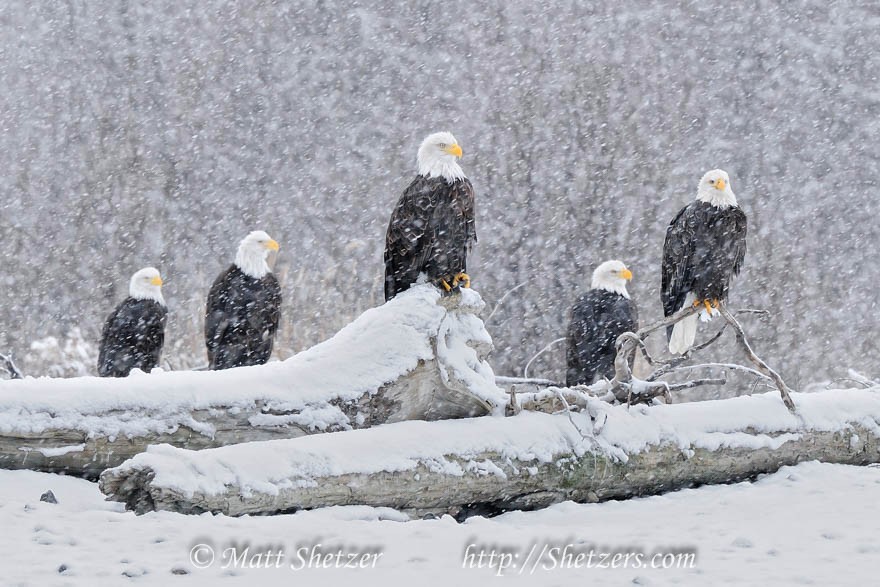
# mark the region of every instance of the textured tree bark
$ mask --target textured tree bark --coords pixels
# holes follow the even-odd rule
[[[458,516],[515,509],[535,509],[565,500],[591,502],[652,494],[705,484],[736,482],[807,460],[860,465],[880,462],[880,390],[844,391],[797,395],[798,405],[815,424],[807,424],[803,416],[781,416],[779,410],[787,412],[778,399],[759,396],[714,402],[706,426],[695,433],[686,447],[674,436],[625,453],[607,446],[607,438],[620,438],[635,424],[649,425],[664,434],[670,425],[693,426],[694,404],[663,407],[674,411],[654,420],[658,407],[638,411],[632,419],[625,406],[598,406],[598,400],[587,400],[583,414],[525,414],[509,418],[479,418],[460,423],[436,422],[392,435],[395,424],[363,432],[361,442],[374,442],[377,452],[393,437],[395,446],[412,446],[404,470],[346,471],[314,476],[315,464],[334,455],[334,434],[290,441],[277,456],[295,461],[287,478],[269,480],[274,490],[253,490],[267,479],[243,480],[239,471],[217,491],[197,488],[218,486],[213,478],[206,485],[195,470],[210,470],[213,461],[236,471],[236,456],[224,449],[199,453],[145,454],[119,468],[108,470],[101,477],[101,490],[136,512],[166,510],[187,513],[216,512],[230,515],[269,514],[336,505],[362,505],[390,507],[421,515],[428,513],[448,513]],[[429,434],[449,424],[467,425],[454,430],[474,439],[475,446],[488,446],[483,437],[508,432],[504,450],[463,450],[453,453],[424,455],[423,444],[443,441]],[[864,394],[865,413],[828,414],[832,394]],[[528,436],[542,429],[553,446],[568,445],[550,458],[524,457],[536,453],[542,439]],[[552,393],[545,393],[546,404],[531,398],[534,407],[546,409],[562,408],[570,402],[557,395],[559,403],[552,405]],[[731,413],[736,413],[742,429],[730,428]],[[514,440],[521,424],[527,424],[521,443]],[[749,414],[742,407],[751,406],[762,414]],[[668,419],[674,413],[680,414],[679,425]],[[763,420],[770,405],[774,417]],[[316,455],[313,462],[301,454]]]

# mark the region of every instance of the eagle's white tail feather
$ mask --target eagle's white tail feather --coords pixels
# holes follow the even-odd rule
[[[698,314],[693,314],[676,323],[673,327],[672,335],[669,341],[669,350],[671,354],[677,355],[682,354],[691,348],[695,340],[698,320]],[[693,295],[689,293],[682,308],[687,307],[693,304]]]

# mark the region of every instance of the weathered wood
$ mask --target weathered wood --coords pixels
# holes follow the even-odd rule
[[[507,400],[485,360],[492,348],[478,315],[484,305],[474,291],[442,297],[432,286],[421,286],[369,311],[335,337],[284,362],[219,372],[165,372],[119,379],[80,378],[67,380],[43,378],[0,382],[0,469],[29,469],[95,478],[106,468],[116,466],[154,444],[164,443],[199,450],[227,445],[370,427],[379,424],[415,419],[432,420],[485,415]],[[334,379],[337,370],[346,373]]]
[[[795,411],[795,406],[791,396],[792,391],[783,380],[780,375],[756,355],[747,339],[743,328],[728,309],[724,303],[719,303],[718,310],[725,319],[736,331],[736,340],[748,358],[756,367],[759,372],[770,378],[777,387],[780,393],[781,397],[787,408],[791,411]]]
[[[762,310],[747,309],[730,311],[723,303],[719,303],[716,311],[721,314],[726,323],[724,327],[703,343],[691,348],[683,354],[666,361],[659,361],[651,357],[644,342],[645,338],[652,333],[672,325],[694,314],[703,311],[701,306],[684,307],[674,314],[639,329],[637,333],[623,332],[616,340],[615,374],[610,383],[610,401],[629,404],[650,403],[657,397],[669,397],[670,390],[706,385],[724,384],[725,380],[715,379],[695,380],[687,384],[669,384],[658,379],[669,372],[691,369],[716,367],[747,372],[773,383],[779,391],[784,404],[792,413],[796,408],[790,396],[792,391],[778,374],[754,353],[746,337],[744,330],[734,316],[735,313],[761,314]],[[756,366],[757,370],[731,363],[723,364],[716,363],[686,366],[680,366],[691,354],[708,346],[718,340],[728,324],[735,330],[737,342],[749,360]],[[635,379],[630,368],[630,362],[637,350],[641,351],[643,358],[651,365],[658,368],[644,380]]]
[[[4,370],[8,374],[10,379],[22,379],[23,375],[15,364],[10,355],[0,354],[0,369]]]
[[[560,390],[557,407],[567,406],[567,397],[584,406],[582,412],[551,415],[524,412],[508,419],[487,417],[455,422],[409,422],[366,430],[298,439],[273,445],[251,446],[272,463],[271,472],[247,468],[247,453],[236,446],[197,453],[159,447],[101,475],[101,490],[134,511],[168,510],[186,513],[217,512],[229,515],[266,514],[337,505],[364,505],[390,507],[422,514],[427,512],[461,514],[544,507],[563,500],[589,502],[650,494],[703,484],[735,482],[807,460],[859,465],[880,462],[880,388],[794,395],[799,413],[791,415],[773,394],[707,402],[627,409]],[[347,451],[363,450],[364,455],[345,455],[355,468],[348,470],[337,464],[331,474],[314,474],[340,455],[338,443],[344,439]],[[376,459],[374,471],[364,471],[363,460]],[[469,448],[461,449],[460,438],[469,438]],[[460,447],[456,452],[443,448],[451,445]]]
[[[72,475],[95,480],[104,469],[115,466],[143,451],[150,445],[164,443],[199,450],[238,443],[296,437],[316,432],[291,421],[286,421],[284,417],[296,417],[298,411],[272,413],[263,401],[257,401],[248,409],[241,409],[234,413],[227,412],[221,406],[207,410],[194,410],[188,414],[192,421],[190,425],[182,424],[166,432],[132,436],[90,436],[85,432],[66,429],[48,429],[31,434],[20,432],[0,436],[0,469],[24,469]],[[277,418],[278,424],[272,426],[271,421],[255,426],[250,420],[255,416]],[[356,404],[342,406],[349,415],[356,413],[361,401]],[[97,415],[108,419],[119,414],[114,411]],[[343,430],[338,426],[330,426],[325,431]],[[370,413],[376,418],[380,418],[378,410]],[[372,398],[364,398],[364,403],[369,405]],[[212,430],[210,434],[203,433],[207,426]],[[365,421],[364,427],[375,422]]]

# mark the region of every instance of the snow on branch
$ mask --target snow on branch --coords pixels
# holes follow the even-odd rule
[[[338,505],[364,505],[395,508],[416,514],[447,513],[464,517],[470,511],[489,512],[542,507],[565,500],[588,502],[650,494],[706,483],[730,483],[806,460],[863,465],[880,461],[880,388],[839,390],[797,395],[798,414],[787,411],[774,393],[695,403],[628,407],[606,403],[573,388],[541,392],[566,416],[524,411],[509,418],[489,417],[437,422],[403,422],[374,428],[196,451],[158,445],[100,476],[102,492],[136,512],[167,510],[185,513],[217,512],[229,515],[267,514]]]
[[[333,337],[285,361],[223,371],[135,373],[124,379],[85,377],[66,379],[42,378],[0,382],[0,468],[24,468],[92,477],[159,442],[199,449],[235,443],[362,428],[409,419],[429,420],[478,416],[502,409],[508,398],[496,384],[493,371],[485,360],[492,348],[491,339],[478,316],[485,304],[473,289],[445,297],[431,285],[413,287],[382,306],[367,311]]]
[[[23,375],[13,361],[10,355],[0,354],[0,369],[2,369],[8,374],[10,379],[23,379]]]

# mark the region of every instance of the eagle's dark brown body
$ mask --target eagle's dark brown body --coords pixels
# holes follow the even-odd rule
[[[103,329],[99,351],[98,372],[101,377],[126,377],[134,367],[148,372],[158,364],[163,346],[167,312],[165,306],[154,300],[129,297],[117,306],[108,318]]]
[[[385,266],[385,277],[384,288],[386,301],[408,288],[418,280],[420,274],[424,273],[428,282],[435,283],[442,279],[451,284],[457,274],[467,272],[467,253],[476,239],[474,204],[474,192],[471,182],[466,178],[449,182],[441,177],[429,178],[419,174],[406,189],[399,200],[391,217],[387,232],[384,256]]]
[[[619,294],[601,289],[594,289],[578,297],[572,309],[567,334],[567,360],[566,383],[568,387],[581,384],[590,385],[603,376],[610,380],[614,375],[614,361],[616,357],[616,340],[623,332],[635,332],[638,328],[638,315],[635,303],[630,299]]]
[[[726,300],[732,276],[738,274],[742,266],[746,251],[747,220],[744,212],[737,206],[722,208],[700,201],[694,201],[681,209],[668,227],[663,250],[661,296],[665,316],[669,316],[682,308],[689,293],[697,300]],[[670,337],[672,330],[671,326],[668,330]]]
[[[271,272],[259,279],[246,274],[237,265],[232,265],[216,279],[208,295],[205,322],[205,333],[210,369],[217,370],[235,367],[265,364],[271,356],[275,335],[278,329],[282,296],[280,286],[276,277]]]

